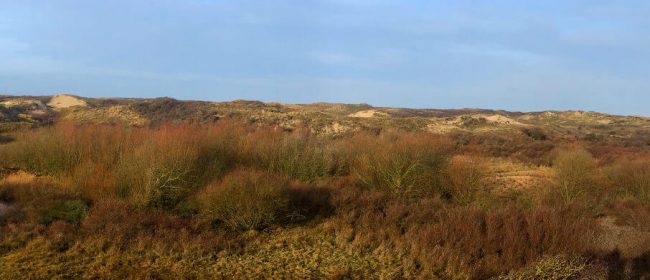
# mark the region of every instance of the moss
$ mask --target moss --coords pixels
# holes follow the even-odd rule
[[[88,208],[87,204],[83,201],[78,199],[72,200],[62,200],[53,202],[49,205],[40,210],[38,219],[40,223],[49,224],[57,220],[64,221],[71,224],[79,224],[88,212]]]
[[[540,279],[555,280],[582,279],[587,280],[606,279],[606,273],[593,268],[585,258],[578,257],[554,256],[544,258],[538,262],[523,270],[498,277],[497,280],[527,280]]]

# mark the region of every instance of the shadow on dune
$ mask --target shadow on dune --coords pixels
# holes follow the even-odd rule
[[[646,252],[638,257],[631,259],[626,259],[621,256],[620,251],[617,250],[608,255],[605,259],[608,269],[608,279],[612,280],[623,279],[629,279],[633,280],[642,279],[650,279],[650,251]]]
[[[0,144],[4,144],[9,143],[15,140],[13,137],[8,136],[4,135],[0,135]]]

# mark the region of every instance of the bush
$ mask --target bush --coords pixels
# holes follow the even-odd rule
[[[291,198],[288,188],[289,182],[286,178],[274,175],[266,172],[250,170],[236,170],[224,177],[221,181],[210,184],[203,191],[198,194],[201,212],[208,220],[214,223],[223,223],[233,229],[241,230],[260,229],[281,221],[290,209],[291,203]]]
[[[153,143],[149,145],[142,145],[131,154],[126,155],[121,161],[117,171],[117,191],[120,196],[127,197],[137,206],[167,209],[171,209],[187,195],[192,191],[194,184],[192,176],[195,171],[193,161],[197,155],[186,147],[161,146]]]
[[[617,190],[627,196],[631,196],[636,198],[647,206],[650,206],[650,161],[644,160],[638,160],[636,161],[620,163],[611,170],[609,175],[617,188]]]
[[[40,174],[47,174],[54,175],[70,169],[75,165],[79,158],[79,154],[74,149],[74,144],[65,140],[69,140],[60,129],[52,128],[47,128],[42,130],[22,132],[18,137],[23,140],[7,144],[2,151],[1,157],[6,160],[5,164]]]
[[[556,184],[553,190],[553,195],[558,197],[563,203],[568,204],[574,203],[577,199],[582,198],[587,199],[592,194],[596,184],[595,175],[596,171],[594,159],[590,153],[582,149],[574,149],[570,150],[561,150],[558,154],[553,162],[553,166],[557,172],[556,180]]]
[[[261,169],[265,169],[271,172],[283,174],[295,179],[307,182],[315,180],[335,174],[336,163],[333,151],[325,148],[327,144],[321,142],[319,138],[302,131],[297,131],[290,133],[285,133],[261,129],[262,130],[249,134],[246,138],[246,151],[247,165],[254,166]]]
[[[119,196],[128,197],[136,206],[171,209],[207,182],[215,178],[219,178],[235,161],[235,156],[232,145],[235,140],[217,127],[187,126],[167,126],[154,130],[146,131],[147,138],[121,157],[115,169],[116,175],[116,186]]]
[[[479,162],[480,160],[467,157],[455,157],[450,162],[446,170],[448,181],[445,187],[446,190],[453,200],[459,204],[466,205],[474,201],[477,195],[482,189],[484,181],[485,175],[483,170],[484,166]]]
[[[384,190],[398,197],[412,199],[430,194],[439,188],[446,157],[437,138],[429,135],[412,135],[408,134],[393,140],[385,138],[375,139],[357,142],[355,148],[361,151],[356,155],[351,167],[351,173],[364,185],[370,188]]]
[[[128,143],[132,143],[134,135],[131,130],[117,127],[99,125],[83,126],[67,123],[61,123],[56,126],[23,132],[18,134],[17,141],[8,144],[0,150],[0,156],[5,159],[8,166],[23,169],[37,174],[58,176],[69,175],[79,163],[90,162],[109,164],[114,164],[122,153],[129,147]]]
[[[585,254],[593,250],[596,230],[594,220],[586,216],[584,211],[572,208],[558,209],[535,209],[529,212],[517,207],[509,207],[499,210],[486,212],[465,208],[459,208],[436,213],[436,221],[417,231],[418,246],[426,250],[425,255],[434,263],[441,264],[449,275],[457,275],[472,279],[486,279],[514,269],[520,268],[546,255],[566,254],[575,255]]]
[[[522,129],[522,132],[532,139],[538,141],[547,140],[547,136],[543,131],[543,130],[537,127],[532,127],[534,128],[526,128]]]

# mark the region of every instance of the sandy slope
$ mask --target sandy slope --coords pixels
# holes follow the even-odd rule
[[[46,104],[51,107],[58,109],[71,107],[76,106],[80,106],[85,107],[88,105],[85,101],[70,95],[60,94],[62,95],[57,95],[53,96],[49,102]]]

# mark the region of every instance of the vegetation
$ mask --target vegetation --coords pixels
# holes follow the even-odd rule
[[[586,197],[595,193],[596,183],[594,179],[595,175],[595,161],[591,154],[584,150],[580,149],[575,149],[571,150],[565,150],[559,151],[558,155],[553,162],[553,164],[557,171],[556,193],[564,204],[569,204],[573,203],[578,199],[585,199]]]
[[[221,182],[208,185],[198,196],[201,203],[201,211],[211,223],[224,223],[233,229],[240,229],[244,230],[259,229],[273,224],[282,219],[285,214],[288,218],[288,211],[291,204],[291,198],[288,190],[289,180],[263,172],[256,171],[238,170],[226,176]]]
[[[549,144],[548,139],[521,134],[482,136],[460,134],[434,135],[429,133],[389,129],[341,135],[322,135],[298,126],[291,130],[262,126],[223,118],[215,123],[167,122],[164,113],[173,101],[160,99],[154,104],[140,107],[161,114],[158,124],[144,127],[59,122],[54,126],[14,132],[10,135],[14,140],[0,146],[0,279],[97,278],[151,278],[162,279],[201,278],[450,279],[603,279],[614,276],[635,277],[647,273],[650,229],[649,177],[650,155],[639,148],[575,141]],[[631,233],[624,245],[613,232]],[[606,224],[602,218],[613,218],[616,223]]]

